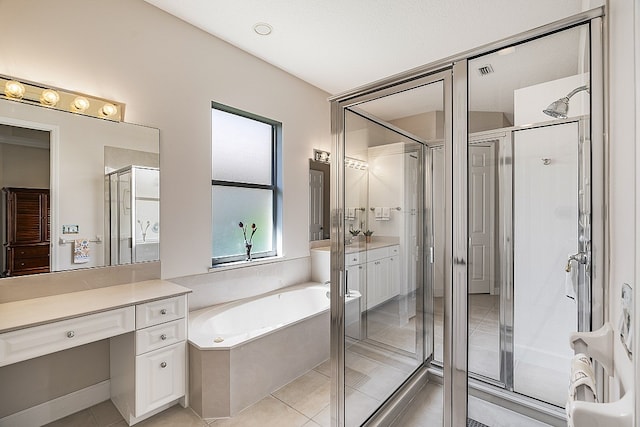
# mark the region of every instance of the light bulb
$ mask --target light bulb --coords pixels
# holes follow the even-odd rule
[[[85,97],[81,96],[77,96],[74,100],[72,104],[72,107],[75,111],[82,112],[86,111],[89,108],[90,104],[89,100]]]
[[[50,106],[54,106],[59,102],[60,98],[59,94],[54,90],[50,89],[44,89],[40,97],[40,101],[43,105]]]
[[[109,103],[105,103],[100,110],[100,114],[106,117],[114,116],[117,112],[117,107],[113,104]]]
[[[14,80],[6,81],[5,88],[4,92],[7,97],[16,99],[20,99],[24,96],[25,90],[25,86],[19,82]]]

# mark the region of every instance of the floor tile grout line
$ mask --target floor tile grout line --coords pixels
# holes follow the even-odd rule
[[[281,399],[277,397],[272,393],[270,396],[282,403],[304,417],[307,418],[306,422],[310,421],[312,419],[311,418],[301,412],[286,402]]]

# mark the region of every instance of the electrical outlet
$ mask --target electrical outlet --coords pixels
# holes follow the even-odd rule
[[[79,233],[79,225],[63,225],[62,228],[62,233],[65,234],[75,234]]]

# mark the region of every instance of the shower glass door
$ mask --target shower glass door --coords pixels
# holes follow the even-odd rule
[[[469,385],[483,383],[522,395],[529,406],[543,409],[557,419],[562,419],[569,384],[570,362],[573,352],[569,345],[569,335],[575,331],[592,329],[592,300],[594,289],[591,249],[593,245],[593,202],[601,197],[592,195],[602,175],[592,175],[592,158],[601,158],[601,145],[594,145],[591,136],[592,97],[601,93],[601,81],[592,76],[592,40],[598,39],[598,26],[586,23],[468,60],[469,89],[467,162],[468,184],[468,349]],[[487,402],[469,396],[468,416],[490,426],[498,422],[490,416],[505,416],[499,411],[486,411]],[[522,421],[512,420],[513,426]]]
[[[430,145],[442,145],[446,133],[444,106],[445,85],[442,78],[432,77],[372,96],[343,108],[344,138],[343,192],[344,214],[341,223],[344,239],[341,243],[345,294],[341,302],[344,320],[342,348],[339,355],[342,360],[340,389],[344,412],[334,411],[333,425],[360,426],[376,412],[393,393],[433,356],[434,340],[434,290],[432,258],[433,236],[431,194],[433,153]],[[441,384],[427,384],[433,389],[427,411],[432,423],[442,424],[443,404]]]

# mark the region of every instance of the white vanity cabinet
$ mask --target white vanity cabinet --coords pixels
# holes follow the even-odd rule
[[[152,415],[165,409],[180,399],[185,406],[186,376],[186,346],[187,326],[186,322],[187,304],[186,295],[136,305],[136,332],[111,338],[110,348],[111,378],[111,399],[130,426]]]
[[[130,426],[178,403],[187,406],[186,390],[187,368],[186,364],[187,310],[187,295],[192,290],[170,282],[157,279],[27,299],[0,303],[0,366],[5,366],[105,339],[110,339],[110,380],[102,382],[7,416],[0,419],[0,425],[43,425],[103,401],[110,397]],[[89,367],[94,361],[86,360]],[[57,384],[50,384],[54,390]]]
[[[400,252],[399,245],[392,245],[364,251],[349,253],[345,255],[345,266],[347,273],[347,289],[356,290],[362,294],[362,307],[368,310],[398,295],[400,291]]]
[[[367,272],[367,293],[366,308],[370,309],[390,299],[399,294],[400,271],[399,264],[399,245],[375,249],[367,252],[367,262],[366,266]]]

